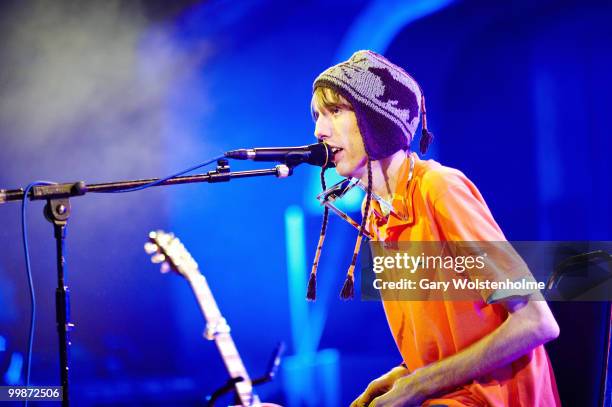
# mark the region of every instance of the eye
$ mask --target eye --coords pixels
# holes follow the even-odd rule
[[[341,112],[341,108],[338,106],[334,106],[330,108],[330,112],[334,115],[335,115]]]

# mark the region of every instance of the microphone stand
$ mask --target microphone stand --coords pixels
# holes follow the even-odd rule
[[[60,374],[62,390],[62,407],[69,407],[69,360],[70,332],[74,326],[70,319],[70,293],[65,276],[66,261],[65,250],[66,226],[71,213],[71,207],[69,198],[82,196],[89,192],[113,192],[145,185],[159,180],[160,178],[133,180],[94,184],[87,184],[83,181],[50,185],[41,185],[32,187],[29,196],[25,196],[23,189],[4,190],[0,188],[0,205],[12,201],[19,201],[28,198],[32,201],[37,200],[47,200],[44,210],[45,218],[54,224],[54,235],[56,242],[57,270],[56,307],[56,317],[59,340]],[[227,182],[232,179],[274,175],[278,178],[285,178],[293,174],[293,165],[278,164],[275,168],[255,170],[231,172],[227,158],[218,159],[216,170],[202,174],[174,177],[153,186],[162,186],[180,184],[208,182],[207,183]]]

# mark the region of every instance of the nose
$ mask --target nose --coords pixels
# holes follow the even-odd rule
[[[329,139],[331,136],[330,125],[328,120],[323,115],[319,115],[316,120],[315,124],[315,128],[314,135],[319,141],[323,141]]]

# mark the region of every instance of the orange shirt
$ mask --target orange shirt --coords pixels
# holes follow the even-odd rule
[[[370,230],[379,240],[392,241],[505,241],[505,237],[495,221],[477,188],[460,171],[443,166],[432,160],[422,161],[412,152],[415,162],[412,177],[409,181],[410,159],[403,164],[393,198],[393,212],[383,219],[380,204],[373,200],[369,223]],[[482,301],[382,301],[388,322],[399,350],[406,364],[411,371],[453,355],[495,330],[509,316],[504,307],[498,304],[489,304],[485,301],[492,292],[486,292]],[[424,406],[439,404],[455,406],[560,406],[553,371],[544,347],[540,346],[510,364],[472,381],[439,398],[425,402]]]

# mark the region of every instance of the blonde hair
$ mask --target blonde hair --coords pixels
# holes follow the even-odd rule
[[[346,108],[353,111],[353,108],[349,101],[333,89],[326,87],[318,87],[314,90],[311,102],[311,116],[316,122],[317,116],[317,111],[324,109],[329,110],[335,107],[339,107]]]

